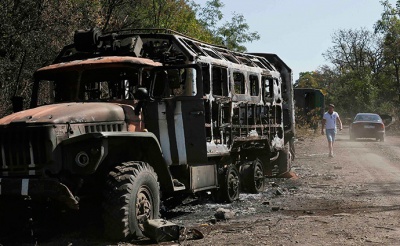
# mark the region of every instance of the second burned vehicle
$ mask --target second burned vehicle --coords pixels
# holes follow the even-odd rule
[[[30,108],[10,115],[0,120],[0,200],[5,202],[8,197],[52,198],[76,210],[86,197],[94,196],[101,199],[106,234],[111,238],[118,239],[142,235],[143,223],[146,219],[153,219],[159,216],[160,202],[181,193],[191,194],[210,190],[218,201],[231,202],[238,198],[240,191],[256,193],[264,190],[264,177],[280,175],[289,172],[293,155],[294,115],[292,76],[290,68],[274,54],[248,54],[233,52],[225,48],[208,44],[168,30],[135,30],[104,34],[95,30],[75,32],[74,43],[63,48],[53,64],[39,69],[35,73]]]

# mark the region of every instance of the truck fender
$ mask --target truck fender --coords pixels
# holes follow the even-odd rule
[[[63,162],[64,168],[74,174],[87,175],[93,174],[104,162],[104,165],[115,165],[121,162],[130,161],[146,161],[153,167],[159,178],[160,185],[165,191],[173,191],[173,185],[169,169],[164,159],[160,145],[156,137],[153,133],[145,132],[97,132],[82,135],[63,141],[62,148],[64,158]]]

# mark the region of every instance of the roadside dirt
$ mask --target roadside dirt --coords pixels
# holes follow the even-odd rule
[[[205,197],[198,199],[185,199],[184,204],[162,215],[169,221],[184,226],[189,230],[195,228],[203,233],[204,239],[162,243],[162,245],[231,245],[400,245],[400,137],[387,135],[385,143],[367,139],[362,139],[351,142],[346,129],[338,134],[335,146],[335,158],[328,158],[326,136],[299,139],[296,143],[296,158],[294,162],[293,170],[296,176],[290,179],[267,179],[267,189],[262,194],[240,194],[240,200],[231,204],[217,204]],[[101,231],[95,227],[98,221],[85,219],[80,221],[70,222],[48,237],[36,238],[37,245],[154,245],[154,242],[144,241],[114,243],[101,240]],[[225,208],[234,213],[234,218],[224,221],[216,221],[214,215],[218,208]],[[10,243],[10,237],[4,244],[0,236],[0,245],[21,245],[22,241],[16,240],[14,244]],[[32,245],[25,241],[24,245]]]
[[[252,215],[239,217],[227,223],[218,223],[212,230],[203,228],[207,233],[203,240],[194,241],[191,245],[362,245],[400,245],[400,138],[395,136],[387,136],[386,142],[377,142],[373,140],[361,139],[355,142],[349,140],[348,132],[345,130],[339,133],[335,147],[335,158],[328,158],[326,138],[322,136],[296,142],[296,158],[293,170],[299,178],[279,182],[279,186],[285,191],[283,195],[276,195],[267,198],[271,205],[264,207],[260,206],[263,202],[264,198],[254,201],[253,205],[257,212]],[[240,198],[242,203],[249,198],[245,195]],[[279,211],[272,211],[273,206],[279,206]]]

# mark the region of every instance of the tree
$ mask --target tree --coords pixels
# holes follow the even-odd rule
[[[87,26],[94,26],[98,18],[97,14],[99,5],[97,1],[71,0],[62,1],[62,5],[59,1],[41,0],[36,1],[22,0],[17,1],[9,0],[2,0],[0,3],[0,21],[3,25],[0,25],[0,62],[2,65],[0,68],[0,116],[10,113],[10,98],[14,96],[21,96],[28,99],[30,94],[32,73],[39,67],[51,63],[57,53],[66,43],[71,42],[73,31],[79,28]]]
[[[212,42],[221,45],[225,46],[229,49],[241,52],[247,51],[246,47],[243,44],[247,42],[251,42],[260,39],[258,32],[250,32],[250,28],[242,14],[234,13],[232,19],[226,22],[220,26],[220,22],[224,16],[221,10],[225,5],[219,0],[211,0],[206,2],[206,5],[203,7],[198,6],[200,5],[193,4],[193,7],[197,13],[199,20],[200,24],[207,30],[211,33],[212,37],[211,38]]]
[[[243,43],[250,42],[261,39],[258,32],[249,32],[249,25],[245,21],[244,15],[240,14],[234,13],[233,17],[231,21],[226,23],[218,29],[218,36],[222,41],[222,42],[227,48],[241,52],[245,52],[247,50]]]
[[[236,13],[230,21],[221,26],[217,26],[223,17],[221,9],[224,4],[219,0],[208,1],[205,7],[201,7],[190,0],[94,0],[90,1],[82,0],[0,0],[0,7],[0,64],[0,117],[11,112],[10,98],[14,96],[21,96],[25,98],[26,106],[31,92],[32,75],[36,69],[51,63],[63,46],[72,42],[74,30],[99,27],[104,31],[139,28],[162,28],[171,29],[204,41],[228,46],[236,50],[245,50],[243,43],[260,38],[256,32],[249,32],[249,27],[242,15]]]
[[[328,98],[338,104],[340,109],[350,114],[363,111],[375,111],[379,106],[379,92],[381,92],[379,77],[382,65],[382,54],[381,41],[380,37],[364,29],[356,30],[340,30],[334,33],[332,40],[333,46],[326,51],[323,56],[334,65],[328,71],[335,80],[330,83],[328,93]]]
[[[397,88],[398,99],[400,102],[400,18],[400,1],[397,0],[396,7],[391,7],[393,6],[386,0],[381,3],[384,7],[384,10],[380,21],[379,19],[375,25],[375,33],[379,33],[384,35],[383,49],[383,53],[386,66],[385,69],[387,73],[392,74],[395,79],[395,88]]]
[[[301,72],[299,76],[299,80],[297,80],[294,86],[298,88],[320,88],[319,84],[317,80],[317,72],[313,71],[311,72]]]

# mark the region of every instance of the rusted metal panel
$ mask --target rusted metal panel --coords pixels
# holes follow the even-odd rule
[[[73,70],[82,71],[88,69],[107,67],[108,68],[114,66],[134,66],[132,65],[141,66],[146,66],[155,67],[162,66],[162,64],[146,58],[142,58],[126,56],[106,56],[104,57],[93,58],[82,60],[76,60],[68,62],[62,63],[58,63],[43,67],[37,70],[36,74],[40,74],[42,72],[56,70]]]
[[[144,227],[144,235],[157,242],[157,243],[177,240],[179,239],[181,227],[175,224],[170,222],[163,219],[154,219],[152,220],[146,220],[143,225]]]
[[[190,169],[190,173],[191,185],[190,189],[194,192],[201,191],[199,190],[209,189],[217,186],[218,182],[217,181],[217,173],[216,166],[214,165],[204,165],[200,166],[191,166]]]
[[[52,160],[52,153],[57,144],[52,141],[44,141],[54,139],[54,129],[51,125],[36,127],[28,127],[24,124],[16,127],[0,127],[0,175],[8,176],[25,175],[39,175],[44,167],[50,165]]]
[[[72,102],[70,103],[66,103],[47,105],[12,114],[1,119],[0,120],[0,125],[5,125],[14,122],[37,123],[55,123],[53,124],[62,123],[83,123],[117,121],[124,121],[125,117],[123,109],[118,105],[110,103],[76,103]]]

